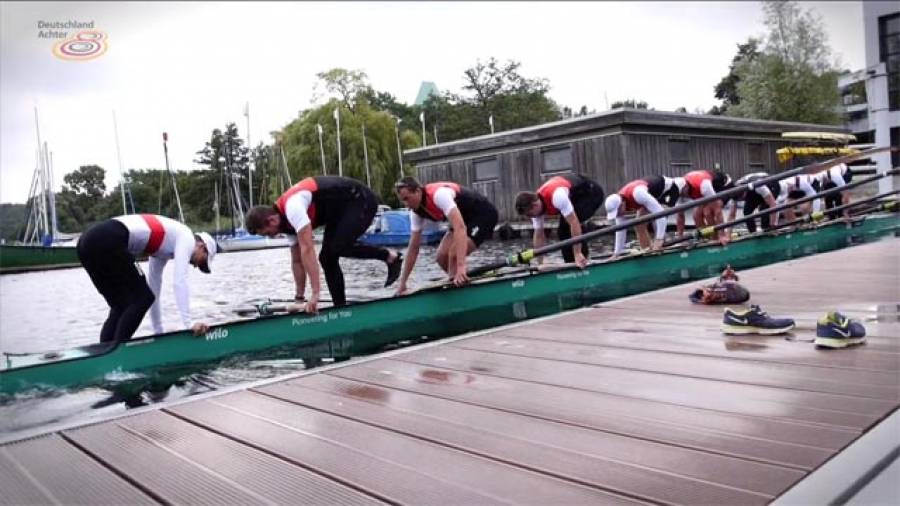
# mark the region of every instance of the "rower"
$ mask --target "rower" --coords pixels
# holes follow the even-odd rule
[[[313,229],[321,226],[325,227],[318,260],[321,264],[334,307],[346,305],[344,276],[338,258],[374,259],[384,261],[388,271],[385,287],[390,286],[398,277],[401,265],[401,255],[395,251],[359,243],[358,239],[371,224],[377,211],[378,199],[371,189],[355,179],[336,176],[318,176],[303,179],[283,193],[272,206],[256,206],[249,211],[245,221],[248,232],[271,237],[284,233],[290,242],[291,264],[295,285],[295,302],[305,303],[305,312],[317,313],[320,296],[320,277],[313,239]],[[307,278],[311,287],[311,296],[306,300],[305,293]]]
[[[608,221],[615,221],[617,225],[625,221],[624,213],[635,212],[640,216],[650,213],[657,213],[663,211],[662,203],[671,208],[677,203],[682,189],[686,184],[684,178],[679,177],[673,178],[656,175],[651,175],[630,182],[623,186],[618,192],[611,195],[605,200],[605,207]],[[650,241],[646,223],[634,226],[641,248],[661,249],[665,235],[667,223],[667,217],[659,217],[654,223],[655,240]],[[616,258],[623,251],[626,237],[626,229],[621,229],[616,232],[615,244],[612,259]]]
[[[730,176],[724,172],[704,170],[690,171],[684,177],[686,183],[681,193],[682,197],[694,200],[714,195],[733,186]],[[724,220],[722,210],[724,203],[729,199],[717,199],[695,208],[693,214],[695,226],[700,229],[721,224]],[[683,211],[677,214],[676,228],[678,237],[683,237],[685,220]],[[726,229],[721,229],[719,233],[719,242],[723,245],[728,243],[730,239],[730,232]]]
[[[833,167],[824,170],[818,173],[813,176],[814,180],[813,186],[820,191],[843,187],[852,180],[853,172],[851,168],[844,162]],[[850,195],[849,191],[840,191],[824,197],[824,204],[826,209],[830,209],[839,205],[846,205],[850,203]],[[843,211],[844,218],[849,218],[849,208]],[[836,213],[829,213],[831,219],[837,218]]]
[[[448,221],[450,230],[442,239],[437,249],[436,260],[439,265],[448,275],[455,285],[459,286],[468,282],[466,257],[480,246],[483,241],[491,238],[498,219],[498,212],[492,203],[479,193],[452,182],[435,182],[422,185],[413,177],[404,177],[395,184],[395,191],[399,199],[411,210],[410,219],[411,234],[407,251],[407,258],[403,266],[397,291],[397,296],[407,292],[407,281],[415,265],[418,256],[424,220],[435,222]]]
[[[536,249],[545,244],[544,216],[562,216],[556,232],[560,241],[582,235],[582,224],[590,219],[603,202],[604,192],[600,185],[592,180],[576,174],[566,174],[550,178],[534,192],[519,192],[515,200],[515,207],[518,214],[531,217],[534,230],[533,244]],[[582,268],[587,266],[588,244],[585,240],[576,251],[571,245],[561,249],[565,263],[575,263]],[[538,262],[542,262],[542,257],[538,257]]]
[[[96,224],[81,235],[77,245],[77,255],[94,285],[110,306],[110,312],[101,330],[100,342],[125,341],[131,339],[149,308],[154,332],[158,334],[163,332],[160,305],[160,293],[163,269],[170,259],[174,262],[174,287],[175,299],[184,328],[190,328],[196,336],[208,331],[208,325],[200,322],[192,323],[189,304],[189,269],[192,264],[206,274],[210,272],[209,266],[217,251],[217,243],[208,233],[195,234],[185,225],[170,218],[149,214],[119,216]],[[149,255],[149,282],[136,262],[136,256]]]

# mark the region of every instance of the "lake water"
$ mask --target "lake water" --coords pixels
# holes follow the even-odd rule
[[[42,352],[73,347],[97,342],[100,328],[108,313],[108,308],[82,268],[0,276],[0,352]],[[101,388],[86,388],[73,391],[59,391],[7,399],[0,406],[0,436],[50,423],[81,421],[123,412],[129,408],[179,398],[228,386],[295,372],[306,367],[297,357],[279,357],[272,359],[228,361],[211,370],[187,373],[173,384],[151,386],[126,395]],[[220,323],[236,319],[234,309],[259,298],[290,299],[294,294],[289,249],[273,249],[219,254],[212,266],[212,274],[206,275],[191,269],[191,311],[197,321]],[[345,276],[348,301],[392,296],[393,288],[382,288],[387,270],[382,262],[343,259],[341,263]],[[487,242],[470,257],[469,266],[484,265],[531,245],[527,239],[501,242]],[[409,285],[410,289],[427,283],[443,274],[434,261],[434,246],[423,246]],[[163,323],[166,330],[178,330],[180,323],[172,289],[171,266],[166,267],[161,295]],[[135,335],[152,335],[148,314]],[[562,262],[560,253],[548,254],[548,262]],[[607,246],[596,243],[591,252],[603,251]],[[330,299],[323,279],[322,298]]]

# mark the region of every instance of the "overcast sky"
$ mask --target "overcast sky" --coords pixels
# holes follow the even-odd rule
[[[244,103],[250,101],[251,142],[270,141],[269,132],[281,128],[310,104],[316,73],[334,67],[365,70],[373,87],[411,104],[422,81],[434,81],[441,90],[460,91],[462,72],[480,59],[521,60],[523,75],[550,79],[551,97],[561,105],[602,110],[613,101],[631,98],[643,100],[659,110],[708,108],[715,104],[712,88],[727,72],[737,44],[764,32],[761,6],[758,2],[438,3],[434,2],[366,3],[205,3],[51,3],[1,2],[0,13],[0,202],[25,202],[35,164],[34,108],[38,107],[42,137],[53,153],[57,188],[65,175],[81,165],[96,164],[108,170],[107,185],[115,185],[119,174],[112,117],[115,109],[124,168],[164,168],[161,133],[167,130],[172,168],[187,169],[214,129],[234,120],[245,137]],[[861,2],[805,2],[822,16],[834,52],[844,68],[861,69],[865,62]],[[108,51],[90,61],[65,61],[53,55],[55,39],[39,38],[38,21],[86,21],[107,34]]]

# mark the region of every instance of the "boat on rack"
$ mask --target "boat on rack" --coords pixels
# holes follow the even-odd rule
[[[698,244],[687,248],[677,247],[657,253],[626,256],[616,261],[596,262],[583,269],[565,265],[555,270],[541,270],[529,266],[495,270],[458,289],[444,283],[406,296],[376,300],[337,308],[325,308],[317,315],[299,314],[264,315],[214,326],[200,338],[185,331],[137,338],[118,345],[98,344],[49,353],[15,355],[6,352],[0,364],[0,394],[11,395],[42,388],[72,388],[89,385],[115,385],[116,378],[137,376],[148,380],[171,377],[172,372],[212,365],[229,357],[284,351],[303,357],[348,357],[378,350],[391,343],[423,337],[438,338],[542,316],[718,274],[726,265],[745,269],[837,249],[899,233],[900,217],[895,213],[878,213],[846,221],[838,220],[811,227],[746,236],[721,247],[718,243]]]

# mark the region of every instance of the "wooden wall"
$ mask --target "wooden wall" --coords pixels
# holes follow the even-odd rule
[[[501,221],[522,221],[516,214],[513,206],[515,195],[520,191],[533,191],[546,179],[559,173],[541,172],[544,165],[544,154],[554,149],[571,147],[571,171],[584,175],[598,182],[607,194],[617,190],[627,182],[645,175],[655,174],[679,176],[691,170],[719,168],[736,178],[750,172],[760,171],[777,172],[779,167],[775,150],[788,144],[776,138],[768,138],[755,134],[742,138],[734,135],[720,136],[690,132],[635,132],[619,131],[586,138],[564,139],[535,146],[523,146],[451,159],[423,160],[417,163],[418,178],[424,183],[441,180],[454,181],[479,191],[490,199],[498,209]],[[478,161],[496,158],[499,164],[498,179],[475,181],[475,165]],[[670,139],[687,141],[688,159],[683,163],[672,159]],[[758,164],[750,165],[750,144],[756,144],[761,157]]]

